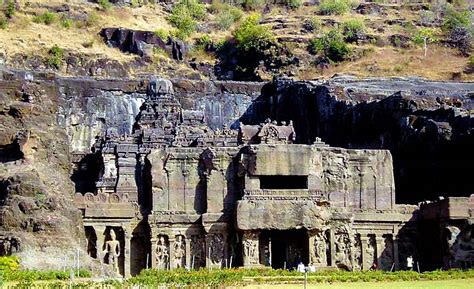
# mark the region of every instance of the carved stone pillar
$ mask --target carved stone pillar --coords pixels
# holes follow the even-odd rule
[[[130,229],[128,228],[124,228],[124,277],[127,278],[131,277],[130,271],[131,255],[131,236]]]
[[[393,241],[393,248],[394,266],[394,270],[398,270],[400,268],[399,263],[399,256],[398,239],[399,241],[398,237],[394,236]]]
[[[158,240],[156,237],[156,235],[152,235],[151,242],[151,268],[157,269],[157,259],[156,261],[157,255],[156,253],[157,249],[157,244]]]
[[[315,247],[314,245],[316,241],[316,232],[312,231],[307,231],[308,239],[308,255],[309,265],[315,265],[316,263],[316,256]]]
[[[168,241],[169,247],[169,261],[168,263],[169,269],[175,269],[176,267],[175,257],[175,253],[174,244],[176,239],[175,238],[174,234],[170,234]]]
[[[252,267],[261,266],[259,258],[260,255],[259,250],[259,232],[253,231],[245,231],[242,238],[242,254],[244,267]]]
[[[190,235],[186,235],[185,238],[185,255],[186,253],[185,262],[185,266],[188,266],[186,267],[191,268],[191,237]]]
[[[329,231],[330,235],[329,233],[330,255],[330,266],[335,266],[336,264],[335,259],[336,255],[335,240],[334,230],[330,229]]]
[[[105,257],[103,253],[105,244],[105,240],[106,236],[105,237],[106,226],[94,225],[93,227],[96,233],[97,238],[96,245],[97,259],[101,261],[99,262],[102,263],[104,262],[104,257]]]
[[[376,235],[375,239],[376,241],[376,250],[375,257],[377,261],[377,268],[382,268],[382,266],[381,259],[384,248],[384,238],[380,235]]]
[[[369,262],[368,259],[367,249],[369,245],[369,239],[367,235],[362,235],[360,236],[361,246],[362,264],[362,270],[368,270],[371,268],[367,266],[368,262]]]
[[[206,234],[205,239],[205,254],[206,266],[207,268],[211,268],[212,267],[211,256],[210,257],[211,251],[211,238],[212,238],[211,234]]]
[[[223,244],[223,260],[221,265],[221,269],[224,265],[225,266],[228,264],[229,260],[228,251],[229,253],[229,237],[227,232],[223,233],[223,239],[224,243]]]

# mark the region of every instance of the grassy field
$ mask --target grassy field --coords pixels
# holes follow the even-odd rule
[[[378,282],[368,282],[346,283],[320,284],[308,284],[306,288],[309,289],[315,289],[319,288],[326,289],[373,289],[377,288],[390,289],[474,289],[474,279],[460,279],[458,280],[426,281],[412,281]],[[242,288],[247,289],[299,289],[305,286],[302,284],[260,284],[258,285],[249,285]],[[243,287],[235,287],[239,289]]]

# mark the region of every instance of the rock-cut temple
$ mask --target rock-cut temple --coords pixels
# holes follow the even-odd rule
[[[134,275],[144,268],[255,267],[292,268],[301,263],[319,268],[331,267],[352,270],[367,270],[374,267],[384,270],[405,269],[408,257],[422,261],[420,227],[430,228],[432,242],[440,242],[447,251],[437,253],[445,266],[468,267],[474,265],[473,225],[466,224],[474,207],[474,198],[449,198],[422,206],[396,204],[392,159],[389,150],[371,150],[349,149],[328,146],[320,138],[311,144],[296,144],[293,123],[278,123],[271,120],[255,125],[238,124],[237,129],[212,130],[207,126],[202,112],[183,110],[168,80],[158,79],[150,83],[146,99],[141,107],[131,135],[120,135],[112,128],[98,136],[91,154],[96,158],[98,170],[76,163],[76,170],[94,170],[96,191],[76,193],[75,202],[82,212],[90,256],[100,260],[124,276]]]

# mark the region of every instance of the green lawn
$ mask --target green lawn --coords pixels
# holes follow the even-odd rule
[[[374,289],[439,289],[474,289],[474,279],[458,279],[454,280],[428,281],[405,281],[383,282],[360,282],[354,283],[314,284],[308,284],[306,288],[309,289]],[[242,288],[247,289],[302,289],[304,284],[280,284],[276,285],[270,284],[261,284],[257,285],[249,285]]]

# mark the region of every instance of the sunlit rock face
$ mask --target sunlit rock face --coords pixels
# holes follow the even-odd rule
[[[144,101],[144,95],[134,93],[129,95],[122,92],[113,92],[105,91],[98,96],[92,98],[78,99],[73,100],[64,108],[63,115],[60,116],[60,121],[64,123],[69,139],[70,147],[72,152],[88,152],[93,145],[97,136],[104,132],[109,128],[114,128],[118,134],[125,134],[130,135],[132,132],[132,128],[140,108]]]

